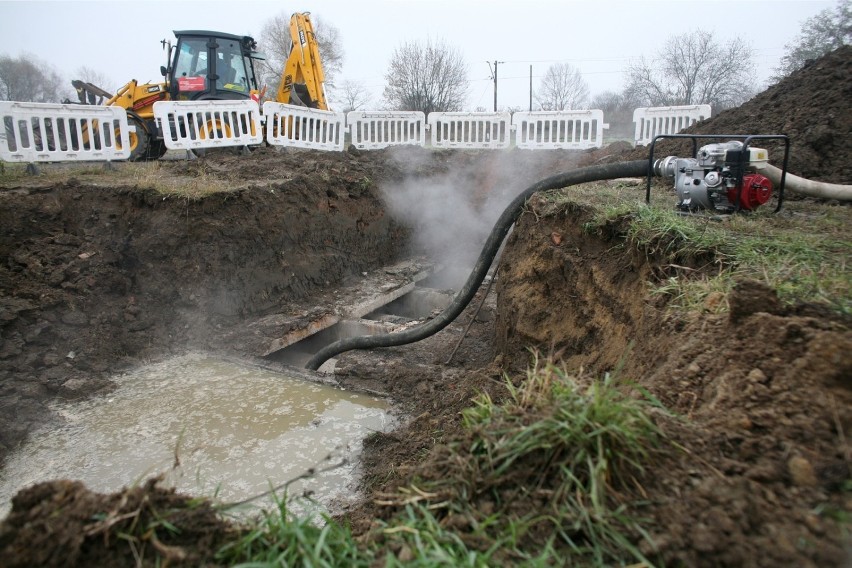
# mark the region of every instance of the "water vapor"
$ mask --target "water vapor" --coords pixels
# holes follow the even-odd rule
[[[381,189],[392,214],[401,222],[412,228],[414,253],[423,254],[446,267],[446,281],[431,284],[438,287],[457,288],[464,282],[497,218],[514,197],[532,184],[559,171],[573,168],[574,157],[564,152],[542,154],[516,150],[450,151],[419,150],[398,148],[389,153],[393,162],[406,174],[401,182],[386,182]]]

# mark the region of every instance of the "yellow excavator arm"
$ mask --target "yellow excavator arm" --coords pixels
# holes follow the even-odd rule
[[[318,45],[309,13],[295,13],[291,16],[290,28],[292,47],[284,68],[281,81],[277,92],[276,101],[281,103],[296,104],[324,110],[328,110],[324,87],[324,75]]]

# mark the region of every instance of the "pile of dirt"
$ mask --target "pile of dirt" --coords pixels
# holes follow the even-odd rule
[[[768,88],[739,107],[723,110],[716,115],[685,130],[683,134],[787,135],[790,140],[790,155],[788,169],[791,173],[808,179],[845,184],[852,183],[852,148],[849,143],[852,133],[852,46],[845,46],[814,61]],[[669,155],[692,156],[692,143],[662,139],[655,149],[655,157],[660,158]],[[753,141],[753,146],[769,148],[772,163],[781,168],[785,147],[779,142]],[[648,158],[648,148],[637,148],[626,154],[632,159]],[[712,142],[699,140],[699,145]]]
[[[151,479],[143,485],[107,495],[92,492],[79,482],[62,480],[37,484],[22,490],[13,498],[13,510],[0,526],[0,546],[6,567],[135,566],[160,564],[169,565],[203,566],[212,563],[218,549],[239,535],[232,526],[223,522],[208,500],[189,501],[186,497],[159,486],[159,479]]]

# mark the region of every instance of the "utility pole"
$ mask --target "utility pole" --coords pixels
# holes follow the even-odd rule
[[[489,70],[491,71],[494,84],[494,105],[493,109],[495,113],[497,110],[497,65],[499,64],[506,63],[503,61],[499,61],[495,60],[493,70],[492,70],[490,62],[487,62],[489,66]]]
[[[529,111],[532,112],[533,98],[533,67],[531,63],[530,67],[529,90]]]

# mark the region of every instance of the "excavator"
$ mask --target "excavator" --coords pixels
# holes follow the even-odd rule
[[[249,99],[260,102],[264,97],[267,87],[259,85],[254,62],[265,59],[264,55],[256,51],[257,43],[252,37],[202,30],[174,31],[176,44],[163,40],[163,47],[168,50],[167,64],[159,69],[165,82],[140,84],[135,78],[112,94],[90,83],[77,80],[72,81],[80,104],[100,104],[120,106],[126,110],[131,128],[129,139],[130,161],[157,159],[167,151],[162,133],[154,117],[153,104],[160,101],[238,100]],[[309,12],[293,13],[290,20],[291,48],[273,101],[328,110],[324,87],[324,75],[318,46]]]

